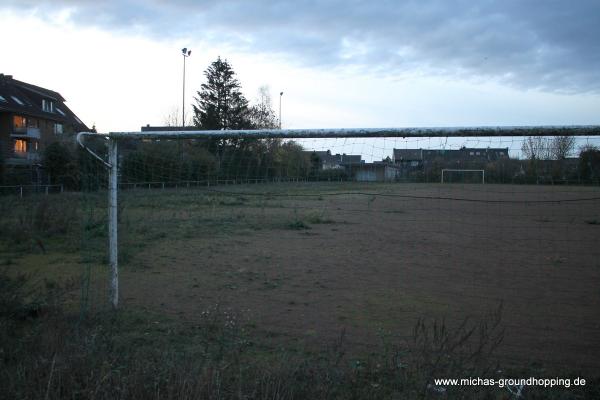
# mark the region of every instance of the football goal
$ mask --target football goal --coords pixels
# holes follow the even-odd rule
[[[9,205],[18,227],[20,216],[44,215],[38,229],[60,223],[82,237],[81,243],[84,272],[82,295],[87,293],[87,310],[113,308],[141,309],[193,321],[202,311],[215,306],[241,313],[262,332],[274,332],[274,336],[334,340],[343,327],[353,340],[376,343],[375,327],[383,327],[408,340],[417,319],[442,318],[456,323],[503,305],[502,323],[520,329],[510,332],[504,343],[507,356],[573,365],[584,362],[597,366],[599,328],[592,324],[600,306],[598,279],[600,204],[599,165],[595,162],[600,142],[600,127],[563,127],[332,129],[209,131],[148,127],[139,132],[79,133],[81,189],[45,196],[38,212],[32,212],[27,194]],[[571,137],[575,141],[569,157],[553,160],[528,159],[523,150],[530,142],[552,144],[559,137]],[[539,331],[552,330],[552,336],[541,337]],[[486,185],[448,184],[474,182]],[[577,325],[577,338],[570,330]]]
[[[465,181],[483,183],[491,179],[499,183],[512,183],[517,179],[524,163],[508,157],[509,151],[520,148],[524,137],[551,137],[562,135],[578,137],[586,143],[600,135],[600,128],[592,126],[573,126],[569,127],[500,127],[364,129],[313,129],[225,131],[169,130],[165,128],[149,128],[139,132],[79,133],[77,141],[107,170],[108,174],[96,171],[96,179],[106,179],[106,189],[108,193],[108,259],[110,267],[110,302],[115,309],[119,304],[119,233],[118,214],[120,193],[147,188],[148,194],[171,189],[200,188],[205,191],[204,195],[228,195],[228,185],[294,183],[276,195],[269,193],[273,188],[262,186],[255,191],[248,189],[247,195],[239,194],[239,200],[214,200],[213,211],[221,204],[244,202],[246,198],[261,198],[264,206],[272,196],[291,199],[302,188],[298,183],[315,182],[355,182],[367,175],[374,183],[411,180],[415,183],[432,183],[441,172],[441,183]],[[426,167],[428,158],[434,160],[441,154],[447,157],[453,145],[458,158],[467,145],[483,143],[488,152],[492,147],[499,154],[497,174],[487,177],[484,169],[451,169],[437,163],[437,172],[431,167]],[[342,187],[348,197],[355,191],[361,195],[374,198],[389,196],[405,200],[414,197],[427,201],[437,197],[430,194],[419,194],[425,187],[399,187],[392,189],[362,184],[362,186],[319,187],[305,196],[324,199]],[[299,228],[307,224],[302,221],[296,221]],[[297,215],[301,206],[294,205],[294,211]],[[423,151],[423,144],[429,144],[430,148]],[[315,220],[327,218],[316,215]],[[400,193],[385,194],[389,190]],[[160,223],[151,229],[160,229]],[[436,139],[442,144],[434,145]],[[450,139],[454,144],[448,145]]]
[[[441,183],[476,183],[485,184],[485,169],[441,169]]]

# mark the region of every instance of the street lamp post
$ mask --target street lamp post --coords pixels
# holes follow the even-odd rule
[[[283,128],[282,127],[281,118],[281,107],[283,91],[280,92],[279,107],[279,129]]]
[[[185,127],[185,70],[186,58],[190,56],[191,54],[191,50],[186,49],[188,48],[184,48],[182,49],[183,61],[183,80],[182,101],[182,126]]]

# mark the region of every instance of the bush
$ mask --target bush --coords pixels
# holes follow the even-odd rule
[[[60,142],[53,142],[44,149],[42,160],[42,164],[45,171],[48,175],[48,180],[50,184],[61,184],[70,189],[79,189],[79,170],[77,161],[74,150]]]
[[[600,179],[600,150],[593,148],[585,149],[580,153],[579,167],[582,179],[587,180],[596,180]]]

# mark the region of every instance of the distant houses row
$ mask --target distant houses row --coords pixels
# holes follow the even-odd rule
[[[456,150],[436,149],[432,150],[426,149],[393,149],[392,158],[366,163],[360,155],[332,154],[330,150],[324,151],[304,151],[305,155],[310,158],[312,165],[316,168],[324,171],[331,170],[344,171],[349,179],[360,181],[391,181],[408,178],[416,172],[424,171],[427,167],[436,163],[448,168],[466,168],[473,165],[481,165],[500,160],[509,159],[509,148],[472,148],[462,147]]]

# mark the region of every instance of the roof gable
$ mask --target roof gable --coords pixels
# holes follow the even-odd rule
[[[0,95],[5,101],[0,100],[0,111],[16,113],[39,118],[55,121],[60,123],[72,125],[76,131],[89,131],[89,129],[69,108],[65,103],[65,99],[57,92],[34,85],[13,79],[11,75],[0,74]],[[44,100],[54,103],[51,109],[47,109],[43,108]]]

